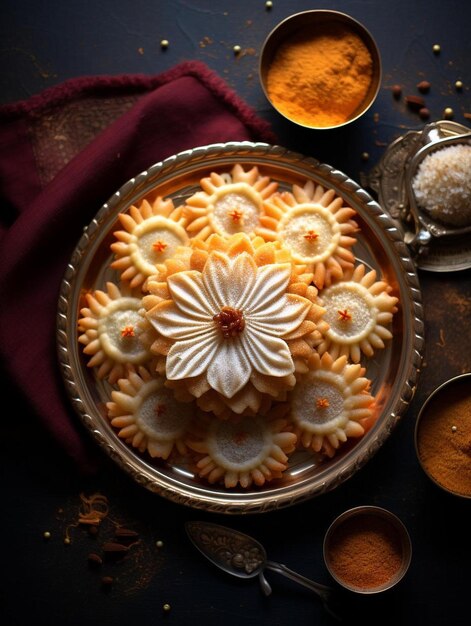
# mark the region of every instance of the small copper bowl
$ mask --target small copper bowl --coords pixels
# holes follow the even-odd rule
[[[448,466],[452,472],[445,476],[440,469],[447,465],[446,455],[456,455],[460,445],[469,446],[469,430],[460,422],[459,415],[453,413],[453,402],[464,402],[471,397],[471,372],[454,377],[444,382],[434,390],[421,407],[417,417],[414,435],[417,458],[424,472],[434,484],[447,493],[464,498],[471,498],[471,470],[469,457],[462,453],[461,465],[451,460]],[[464,477],[468,477],[467,482],[463,482]]]
[[[263,91],[273,107],[283,116],[301,127],[319,130],[323,130],[341,127],[354,121],[364,114],[371,106],[375,100],[381,84],[382,73],[381,60],[378,48],[372,36],[366,28],[356,20],[348,15],[337,11],[327,10],[309,10],[289,16],[279,23],[268,35],[261,49],[259,68],[259,77]],[[288,39],[308,35],[312,29],[317,34],[321,33],[323,27],[330,27],[338,25],[345,29],[358,35],[369,51],[372,62],[372,77],[366,94],[361,102],[345,121],[331,125],[311,125],[290,116],[276,105],[270,97],[268,89],[268,74],[277,52],[282,44]]]
[[[376,506],[360,506],[345,511],[331,523],[324,537],[323,550],[324,561],[331,576],[340,586],[349,591],[360,594],[376,594],[390,589],[399,583],[408,570],[412,555],[412,547],[409,533],[400,519],[390,511]]]

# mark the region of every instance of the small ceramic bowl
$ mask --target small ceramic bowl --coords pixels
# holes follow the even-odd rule
[[[465,498],[471,498],[471,460],[469,454],[470,437],[469,422],[469,406],[471,402],[471,372],[453,377],[436,388],[423,404],[418,414],[415,429],[415,447],[418,460],[425,474],[441,489],[453,495]],[[467,426],[464,421],[468,422]]]
[[[360,506],[345,511],[331,523],[324,537],[323,550],[325,564],[332,577],[340,586],[349,591],[360,594],[376,594],[390,589],[399,583],[408,570],[412,555],[412,547],[409,533],[400,519],[390,511],[376,506]]]
[[[267,98],[275,109],[287,119],[302,127],[319,130],[323,130],[341,127],[354,121],[364,114],[371,106],[375,100],[381,84],[382,71],[380,54],[376,43],[369,31],[358,21],[346,14],[337,11],[327,10],[309,10],[292,15],[284,19],[270,32],[263,45],[260,53],[259,76],[262,87]],[[361,101],[345,120],[328,125],[317,125],[304,122],[293,114],[288,113],[283,105],[277,104],[270,96],[268,85],[268,76],[276,55],[281,46],[288,40],[295,42],[300,38],[309,38],[310,32],[317,37],[327,30],[338,27],[346,31],[358,35],[370,53],[372,64],[372,72],[371,79],[365,95]],[[334,95],[331,101],[335,101]]]

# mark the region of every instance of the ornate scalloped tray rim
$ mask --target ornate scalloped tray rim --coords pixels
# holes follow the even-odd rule
[[[76,412],[97,443],[119,467],[145,488],[176,503],[216,513],[234,514],[261,513],[290,506],[330,491],[346,481],[376,454],[404,414],[415,393],[422,362],[423,337],[422,304],[421,294],[415,266],[401,235],[391,218],[365,190],[343,173],[310,157],[289,151],[281,146],[248,142],[230,142],[203,146],[182,152],[157,163],[124,184],[99,211],[96,216],[86,228],[73,253],[64,275],[59,296],[57,318],[57,344],[59,361],[66,388]],[[411,337],[407,351],[402,350],[400,366],[401,380],[399,394],[385,405],[388,410],[381,424],[377,423],[365,437],[364,446],[356,445],[353,461],[348,454],[335,460],[335,464],[327,462],[314,479],[309,477],[283,485],[271,485],[257,491],[232,492],[182,480],[177,472],[169,472],[147,463],[144,457],[135,453],[113,433],[111,426],[104,421],[96,407],[81,387],[80,378],[74,370],[73,357],[76,346],[76,313],[77,285],[81,285],[88,266],[85,261],[91,247],[101,235],[113,226],[118,212],[122,211],[176,174],[186,165],[200,165],[207,169],[236,163],[263,165],[268,163],[276,170],[291,169],[304,178],[308,177],[322,184],[326,182],[349,202],[363,207],[360,214],[373,230],[380,230],[388,240],[395,273],[400,276],[401,299],[407,295]]]

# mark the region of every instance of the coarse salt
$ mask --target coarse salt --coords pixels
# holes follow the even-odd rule
[[[434,219],[445,224],[456,227],[462,227],[471,225],[471,144],[458,144],[442,148],[428,154],[420,164],[412,182],[413,189],[418,205]]]

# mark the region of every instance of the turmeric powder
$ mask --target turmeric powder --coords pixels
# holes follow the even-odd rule
[[[288,118],[307,126],[318,127],[334,126],[348,121],[355,113],[366,97],[373,76],[373,64],[371,54],[359,35],[342,25],[332,23],[315,30],[310,29],[308,33],[297,33],[283,42],[275,55],[272,63],[267,72],[267,92],[270,100],[277,109]]]

